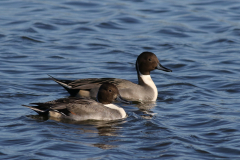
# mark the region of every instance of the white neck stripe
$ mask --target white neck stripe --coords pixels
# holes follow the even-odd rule
[[[139,72],[141,74],[139,75],[145,84],[149,86],[149,87],[153,89],[154,94],[152,98],[153,102],[154,101],[156,100],[158,95],[158,91],[157,88],[150,75],[143,75]]]

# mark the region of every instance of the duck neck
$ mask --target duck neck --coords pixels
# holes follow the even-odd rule
[[[153,95],[152,99],[153,99],[154,102],[156,100],[158,95],[158,91],[156,86],[151,77],[150,74],[146,75],[143,75],[140,71],[138,66],[138,62],[136,62],[136,68],[138,76],[138,84],[142,86],[146,86],[146,85],[152,89],[154,94]]]
[[[156,100],[158,95],[158,91],[157,88],[150,75],[144,75],[140,74],[138,77],[139,85],[144,86],[148,86],[146,89],[149,87],[153,91],[152,100],[154,101]]]
[[[147,85],[151,87],[152,89],[156,89],[156,85],[154,83],[150,75],[150,71],[149,74],[143,75],[139,69],[139,66],[137,60],[136,62],[136,68],[138,76],[138,84],[141,85]]]

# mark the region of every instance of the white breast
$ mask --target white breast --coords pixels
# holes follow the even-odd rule
[[[105,106],[112,109],[118,110],[120,113],[122,118],[125,118],[126,117],[126,113],[124,109],[120,107],[116,106],[118,105],[110,104],[106,104],[103,106]]]
[[[157,88],[150,75],[144,75],[140,74],[140,76],[145,84],[146,84],[152,88],[154,92],[154,97],[153,95],[152,101],[156,101],[158,95],[158,91]]]

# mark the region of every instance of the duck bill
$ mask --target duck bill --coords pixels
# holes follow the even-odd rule
[[[131,102],[124,99],[119,95],[120,96],[117,96],[116,100],[123,103],[127,104],[131,104]]]
[[[156,69],[165,71],[166,72],[172,72],[172,70],[165,67],[164,67],[159,63],[156,68]]]

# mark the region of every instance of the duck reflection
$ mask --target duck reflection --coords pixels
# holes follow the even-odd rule
[[[139,109],[135,111],[132,111],[142,118],[146,119],[150,119],[155,115],[157,114],[153,112],[152,109],[157,106],[156,103],[157,102],[153,102],[152,101],[148,102],[133,102],[134,105],[133,106]],[[124,109],[126,108],[124,107],[123,107]],[[126,107],[128,107],[127,105]]]
[[[113,137],[117,137],[121,136],[119,133],[119,129],[121,129],[123,124],[127,122],[126,121],[125,119],[120,120],[104,121],[91,120],[81,121],[77,121],[62,119],[60,119],[52,117],[36,115],[28,115],[27,117],[43,122],[44,121],[52,121],[57,123],[56,127],[50,127],[53,128],[58,128],[58,130],[59,134],[63,133],[66,134],[65,131],[68,130],[67,134],[70,134],[74,132],[75,135],[79,135],[82,137],[83,134],[88,137],[94,137],[92,138],[101,137],[105,137],[103,138],[97,138],[98,142],[100,139],[100,142],[96,143],[82,142],[81,142],[76,139],[76,141],[69,140],[63,139],[61,137],[61,141],[65,141],[75,143],[79,143],[85,145],[97,147],[103,149],[110,149],[118,147],[118,145],[113,145],[110,143],[114,143],[120,141],[120,139]],[[59,132],[59,125],[62,131]]]
[[[66,124],[71,124],[75,126],[74,128],[80,130],[82,134],[83,133],[98,133],[98,135],[103,136],[118,136],[117,132],[120,127],[121,129],[120,125],[125,123],[127,121],[125,120],[118,120],[106,121],[90,120],[80,121],[76,121],[65,119],[61,119],[53,117],[44,116],[38,115],[29,115],[26,117],[29,117],[38,121],[44,121],[51,120]]]
[[[156,106],[156,102],[154,101],[151,101],[147,102],[132,102],[136,105],[135,106],[141,110],[149,110],[155,107]]]

